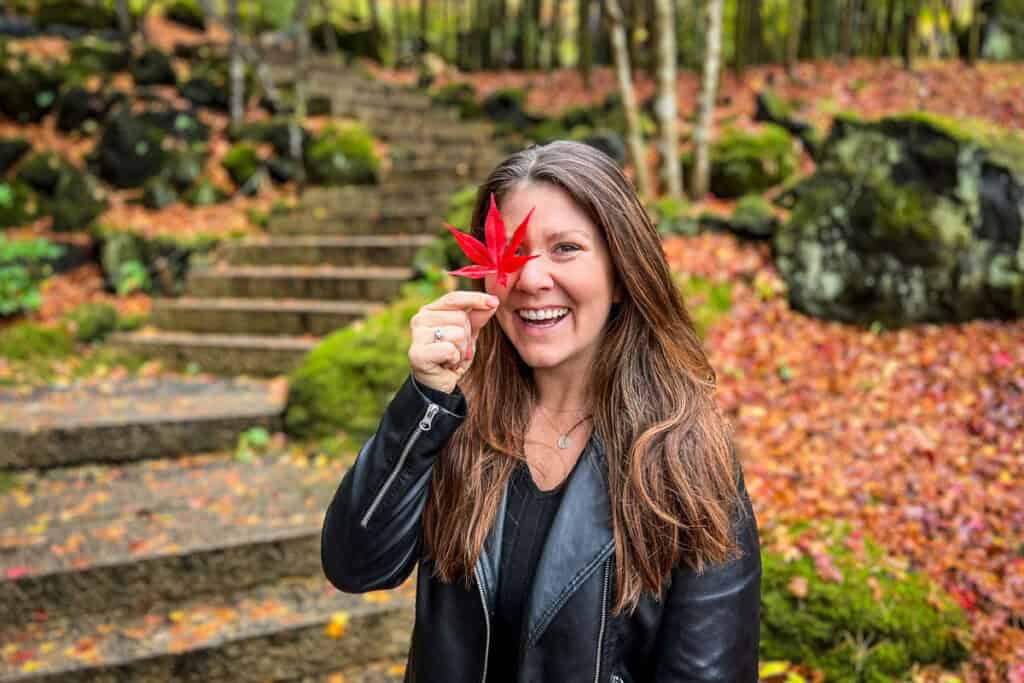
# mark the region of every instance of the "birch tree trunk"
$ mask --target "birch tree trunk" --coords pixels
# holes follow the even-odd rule
[[[584,87],[589,89],[591,85],[591,72],[593,60],[593,46],[595,37],[591,29],[592,6],[592,0],[577,0],[577,34],[576,38],[578,58],[578,67],[583,81]]]
[[[801,29],[803,22],[803,4],[804,0],[789,0],[789,32],[787,36],[787,41],[785,57],[785,68],[788,75],[793,78],[795,72],[794,69],[799,56],[800,38],[802,33]]]
[[[663,172],[668,195],[674,198],[681,198],[683,184],[679,160],[677,114],[677,70],[675,33],[673,29],[675,22],[672,0],[655,0],[654,8],[656,20],[654,24],[661,27],[658,33],[658,94],[655,108],[659,118],[661,137],[661,156]]]
[[[323,21],[323,37],[326,53],[332,56],[336,56],[338,52],[337,36],[335,32],[334,26],[331,21],[329,0],[319,0],[319,6]]]
[[[721,51],[723,0],[709,0],[707,7],[707,37],[702,88],[700,97],[698,122],[694,134],[694,156],[695,162],[691,188],[691,194],[694,199],[698,200],[708,193],[710,159],[709,140],[713,119],[718,82]]]
[[[229,110],[231,126],[236,127],[242,123],[244,115],[245,87],[245,68],[241,52],[239,11],[238,10],[238,0],[229,0],[227,21],[230,34],[230,44],[229,71],[230,77]]]
[[[119,29],[122,33],[126,44],[130,44],[132,31],[132,20],[129,8],[128,0],[116,0],[115,6]]]
[[[641,133],[639,111],[633,87],[627,41],[625,33],[623,16],[618,0],[606,0],[606,10],[608,15],[610,35],[616,64],[616,68],[627,121],[627,130],[630,152],[634,165],[637,189],[642,198],[650,197],[651,187],[647,169],[646,154]]]
[[[306,117],[308,93],[308,82],[307,78],[309,49],[308,21],[310,9],[310,0],[299,0],[295,10],[294,21],[296,32],[296,56],[294,80],[295,86],[295,99],[291,124],[289,128],[289,145],[290,155],[296,165],[296,178],[300,191],[305,185],[305,171],[302,155],[302,126]]]

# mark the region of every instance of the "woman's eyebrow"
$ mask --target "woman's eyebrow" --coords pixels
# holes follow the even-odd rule
[[[549,241],[557,241],[574,237],[586,240],[590,237],[584,232],[580,230],[560,230],[544,235],[544,238]],[[508,239],[512,238],[510,233]]]

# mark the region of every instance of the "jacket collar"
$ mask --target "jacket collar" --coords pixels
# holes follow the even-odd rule
[[[614,550],[614,539],[612,534],[605,448],[595,431],[566,483],[566,488],[545,542],[525,609],[523,644],[527,647],[534,645],[550,623],[557,611],[580,585],[589,577]],[[495,609],[508,487],[507,482],[495,521],[490,530],[476,567],[476,573],[485,594],[489,609]]]

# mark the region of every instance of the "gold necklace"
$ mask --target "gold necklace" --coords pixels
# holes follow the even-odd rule
[[[537,406],[541,413],[559,436],[556,442],[556,447],[563,450],[568,448],[570,444],[569,436],[578,426],[591,417],[590,415],[585,416],[573,425],[570,429],[563,433],[557,427],[546,414],[546,410],[538,402]]]

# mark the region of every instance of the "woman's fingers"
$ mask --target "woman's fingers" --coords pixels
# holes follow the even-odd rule
[[[439,342],[437,343],[411,346],[409,353],[410,361],[413,367],[427,368],[431,366],[443,366],[449,370],[459,364],[462,358],[462,353],[456,345],[450,342]]]
[[[413,342],[424,345],[432,345],[442,342],[447,342],[453,344],[459,349],[461,354],[466,355],[469,349],[471,335],[468,328],[468,324],[462,325],[446,325],[434,327],[421,326],[413,329]]]

